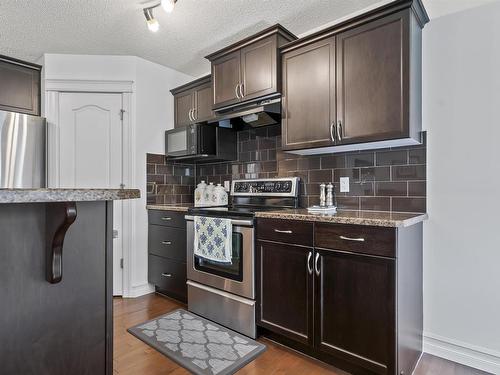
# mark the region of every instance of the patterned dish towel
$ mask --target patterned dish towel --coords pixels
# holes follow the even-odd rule
[[[228,219],[194,216],[194,255],[215,262],[230,264],[232,263],[232,228],[231,219]]]

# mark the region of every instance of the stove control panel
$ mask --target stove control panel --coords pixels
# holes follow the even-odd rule
[[[269,196],[286,196],[293,197],[297,196],[299,178],[295,177],[290,178],[263,179],[255,180],[234,180],[232,184],[231,193],[232,195],[249,196],[260,196],[264,195]]]

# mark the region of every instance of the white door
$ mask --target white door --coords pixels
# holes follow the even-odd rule
[[[94,93],[61,93],[59,97],[59,174],[60,188],[119,188],[123,181],[122,116],[122,94]],[[114,224],[113,257],[113,295],[121,295],[123,286],[123,273],[121,262],[123,255],[122,241],[123,209],[123,203],[118,201],[114,203],[113,220]]]

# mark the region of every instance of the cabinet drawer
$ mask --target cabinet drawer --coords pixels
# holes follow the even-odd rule
[[[390,228],[373,227],[360,225],[336,225],[321,223],[316,223],[315,230],[315,247],[330,249],[341,250],[379,256],[396,257],[396,228]]]
[[[185,228],[186,226],[185,217],[186,212],[179,212],[159,210],[148,210],[148,216],[149,224],[159,225],[164,226],[180,228]]]
[[[308,246],[312,246],[313,242],[313,224],[308,222],[289,220],[265,219],[258,219],[257,224],[257,238],[260,239]]]
[[[177,228],[154,225],[149,225],[148,236],[148,252],[155,255],[172,259],[182,262],[186,262],[186,230]]]
[[[148,258],[148,281],[153,284],[159,289],[184,301],[187,300],[186,269],[186,263],[178,262],[153,255],[150,254]]]

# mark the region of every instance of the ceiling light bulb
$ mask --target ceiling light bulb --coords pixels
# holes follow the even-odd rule
[[[173,11],[176,1],[177,0],[161,0],[161,4],[163,8],[167,13],[171,13]]]
[[[143,10],[146,19],[149,30],[153,32],[157,32],[159,29],[159,25],[158,21],[154,18],[152,8],[146,8]]]
[[[159,24],[157,20],[156,19],[152,19],[147,21],[148,29],[152,32],[157,32],[159,29]]]

